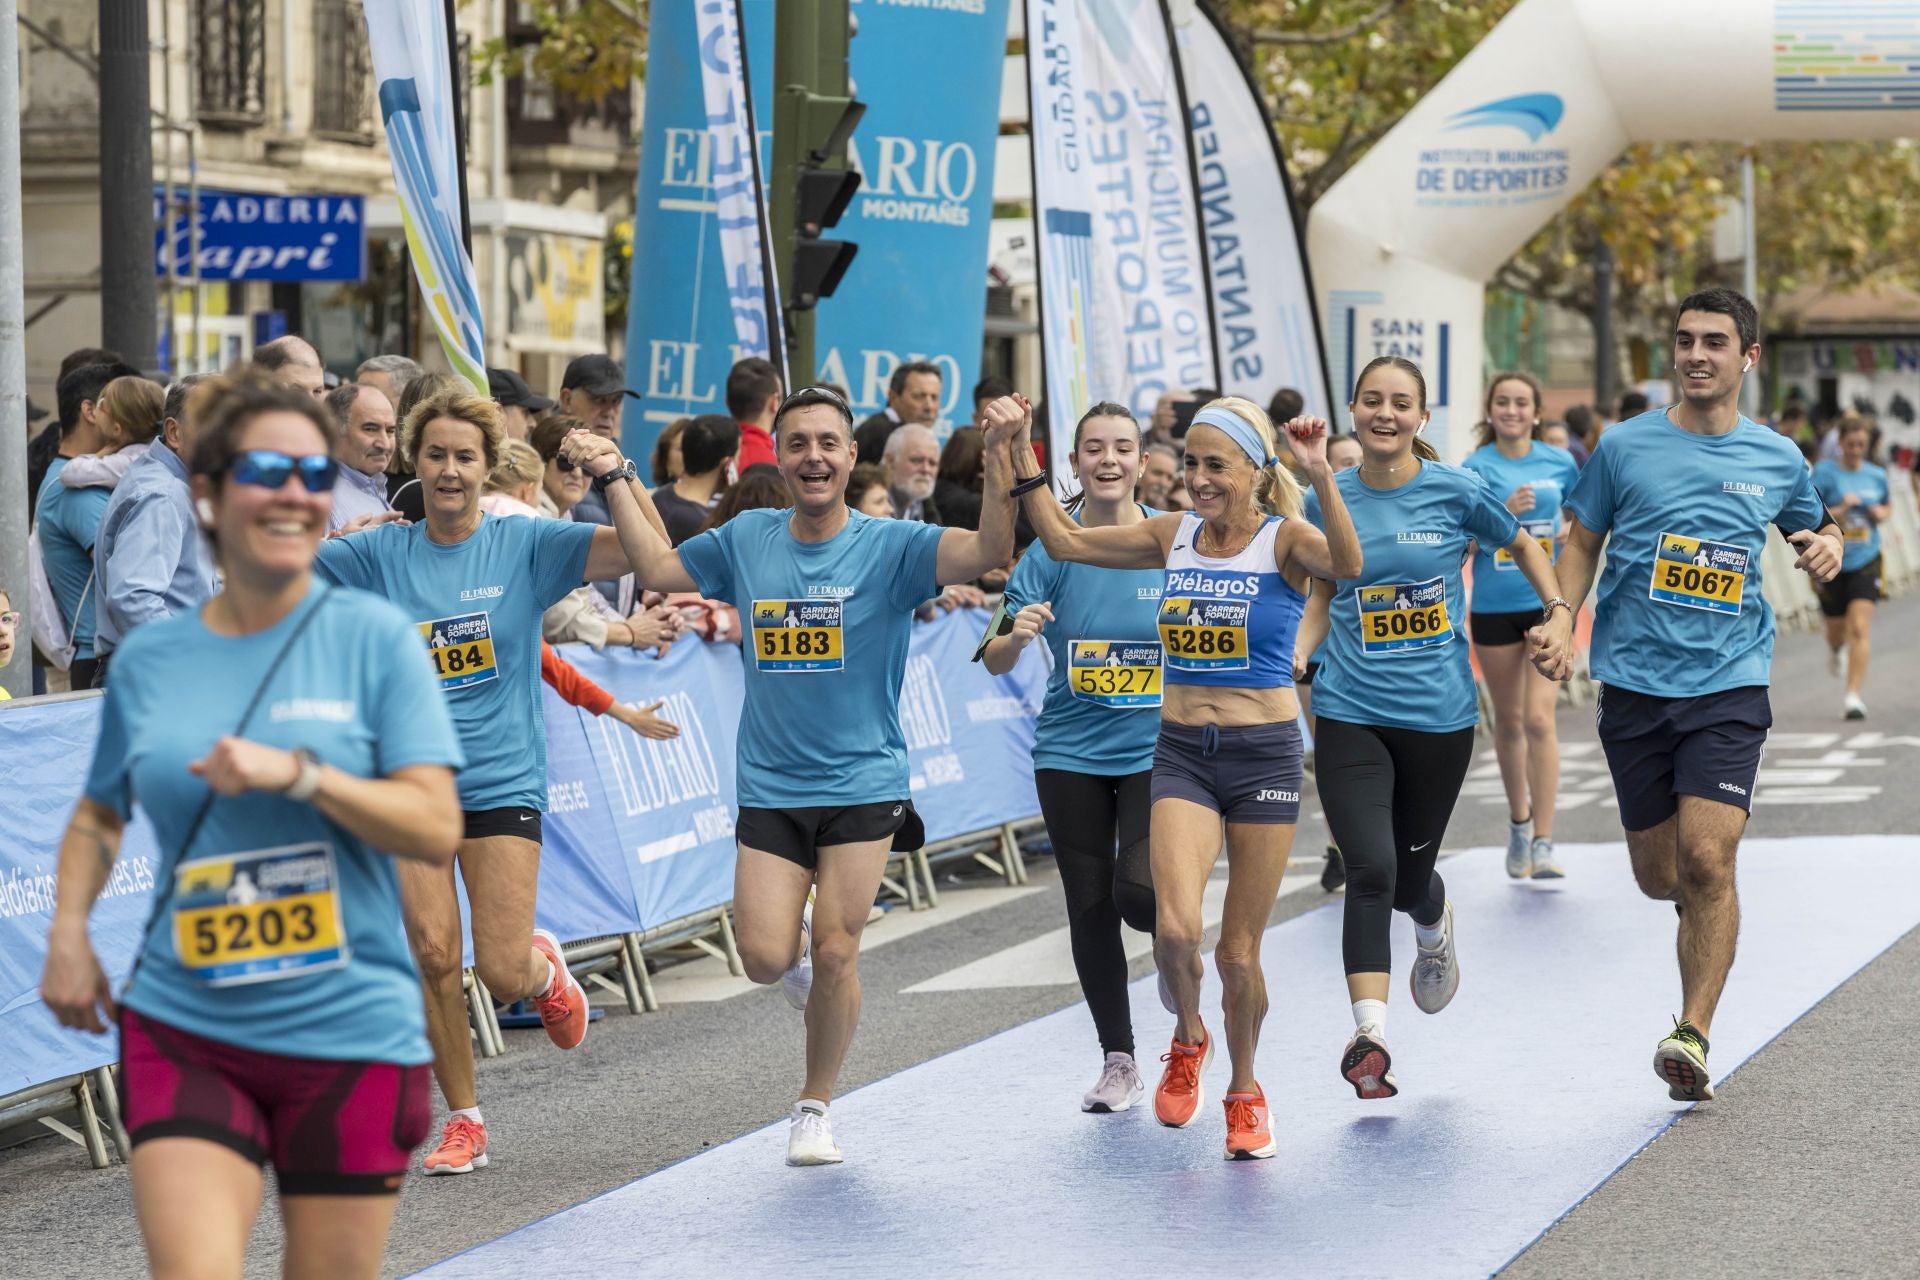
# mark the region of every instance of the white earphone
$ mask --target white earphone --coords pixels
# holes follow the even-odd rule
[[[1752,363],[1750,356],[1743,361],[1743,372],[1751,370],[1753,361]]]
[[[216,520],[213,507],[209,499],[201,498],[196,501],[196,511],[199,517],[206,525],[210,526],[214,524]]]

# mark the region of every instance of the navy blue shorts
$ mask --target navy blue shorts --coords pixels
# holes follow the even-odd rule
[[[1304,745],[1298,722],[1248,726],[1190,726],[1163,721],[1155,748],[1150,793],[1153,804],[1170,797],[1187,800],[1217,812],[1228,823],[1297,824],[1304,773]]]
[[[1689,698],[1661,698],[1618,687],[1603,687],[1596,706],[1596,727],[1612,773],[1623,828],[1631,833],[1652,829],[1676,813],[1678,795],[1692,795],[1735,806],[1750,813],[1763,749],[1772,720],[1767,687],[1750,686]]]

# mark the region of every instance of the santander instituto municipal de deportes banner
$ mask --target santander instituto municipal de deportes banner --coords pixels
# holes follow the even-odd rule
[[[979,0],[929,5],[851,0],[858,33],[850,43],[850,75],[867,111],[851,140],[850,162],[863,173],[863,184],[831,236],[858,244],[858,254],[835,294],[817,307],[817,378],[845,386],[862,416],[882,407],[893,367],[911,360],[930,360],[943,370],[943,416],[966,422],[982,344],[995,148],[1009,0]],[[762,183],[771,168],[774,0],[690,0],[652,6],[644,129],[640,154],[626,360],[630,386],[642,394],[625,409],[624,443],[629,452],[646,450],[660,429],[681,416],[724,412],[725,373],[740,356],[763,353],[743,344],[736,310],[748,292],[737,255],[751,243],[736,235],[728,252],[723,196],[740,175],[725,122],[708,116],[713,65],[703,81],[703,10],[713,5],[737,5],[747,76],[735,99],[750,100]]]

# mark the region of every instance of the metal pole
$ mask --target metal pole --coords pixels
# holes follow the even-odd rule
[[[470,259],[472,255],[472,236],[466,167],[468,158],[468,128],[465,116],[457,36],[455,0],[444,0],[445,25],[449,62],[450,109],[455,128],[456,160],[462,239]]]
[[[162,53],[163,177],[163,242],[165,246],[166,281],[164,301],[164,326],[167,337],[168,358],[165,370],[170,381],[182,367],[177,321],[177,300],[179,281],[177,246],[173,232],[177,217],[174,156],[175,150],[172,73],[174,48],[171,37],[171,0],[160,0],[161,36],[159,47]]]
[[[814,378],[814,320],[812,310],[793,310],[796,230],[795,212],[800,154],[800,114],[815,71],[814,47],[818,26],[814,0],[775,0],[773,159],[769,210],[776,271],[782,297],[787,304],[784,320],[789,376],[797,386],[810,385]]]
[[[0,686],[16,698],[31,694],[29,594],[27,587],[27,463],[24,286],[19,109],[17,0],[0,0],[0,476],[9,478],[0,483],[0,589],[6,589],[11,608],[21,613],[11,662],[0,670]],[[142,196],[150,203],[150,189]]]
[[[100,67],[101,298],[103,343],[142,371],[154,369],[157,322],[156,279],[152,250],[154,232],[148,5],[102,0],[99,5]]]
[[[1603,418],[1610,416],[1614,389],[1614,345],[1611,310],[1614,262],[1610,246],[1600,240],[1594,254],[1594,309],[1592,317],[1595,345],[1594,369],[1596,410]]]
[[[1742,157],[1743,228],[1744,254],[1743,293],[1758,306],[1757,271],[1757,214],[1755,173],[1752,147],[1750,143]],[[1757,418],[1761,411],[1762,369],[1756,368],[1743,382],[1741,392],[1742,411],[1750,418]]]

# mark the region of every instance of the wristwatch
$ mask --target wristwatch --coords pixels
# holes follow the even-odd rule
[[[637,468],[631,459],[624,459],[620,465],[604,475],[594,478],[592,482],[595,492],[602,492],[618,481],[632,481],[638,478]]]
[[[321,782],[323,763],[313,750],[302,747],[293,753],[298,765],[298,772],[295,779],[283,792],[286,797],[298,802],[308,802],[316,792]]]

